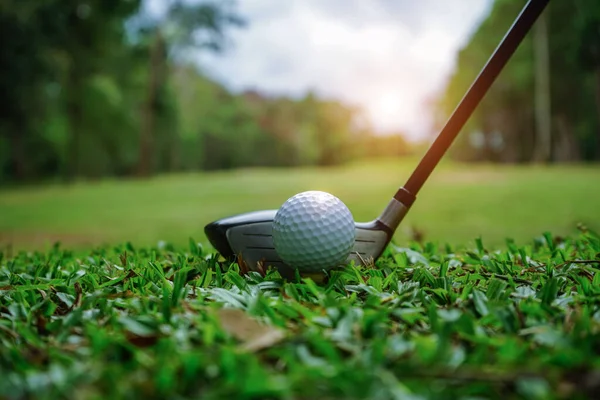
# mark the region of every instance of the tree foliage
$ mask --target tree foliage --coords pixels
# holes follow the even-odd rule
[[[153,17],[144,12],[142,0],[18,0],[0,2],[0,33],[4,39],[0,51],[3,72],[0,76],[0,180],[99,178],[105,176],[148,176],[162,172],[224,169],[259,166],[335,165],[360,157],[405,155],[411,150],[400,134],[387,137],[376,136],[361,111],[354,106],[309,92],[299,98],[267,95],[259,92],[234,93],[208,77],[192,60],[198,51],[227,52],[230,29],[242,29],[248,22],[238,13],[234,1],[168,1],[162,14]],[[600,158],[600,4],[594,0],[579,0],[572,2],[551,2],[545,16],[547,40],[536,40],[529,35],[478,108],[451,152],[458,159],[510,162],[591,160]],[[524,0],[496,0],[490,14],[458,55],[456,69],[437,105],[440,122],[450,114],[524,4]],[[540,76],[538,71],[548,71],[549,111],[540,104]],[[541,121],[549,128],[550,155],[537,151],[545,143]],[[546,65],[542,65],[539,54],[548,54]],[[547,53],[539,47],[547,43]]]
[[[551,148],[549,161],[571,161],[600,159],[600,3],[594,0],[578,0],[573,2],[551,1],[543,16],[547,26],[547,38],[549,59],[550,133]],[[454,157],[465,160],[481,160],[511,162],[529,162],[535,159],[536,147],[542,145],[540,122],[535,119],[536,100],[534,94],[540,82],[536,80],[536,63],[544,62],[536,57],[535,46],[539,46],[532,31],[524,41],[488,93],[466,127],[463,135],[458,138],[452,152]],[[459,53],[455,70],[439,103],[440,116],[446,117],[451,113],[463,94],[525,3],[525,0],[496,0],[489,15],[479,27],[465,47]]]
[[[255,92],[233,93],[209,78],[193,62],[193,55],[199,51],[225,52],[229,46],[228,33],[231,28],[243,28],[248,22],[238,14],[233,1],[169,1],[159,16],[144,12],[142,0],[51,0],[40,2],[29,0],[8,0],[0,4],[0,33],[5,40],[0,48],[0,60],[4,68],[0,81],[3,103],[0,109],[0,179],[15,181],[61,177],[67,180],[108,176],[148,176],[159,172],[222,169],[257,166],[334,165],[362,155],[375,155],[368,149],[377,148],[378,140],[366,125],[356,123],[363,117],[355,107],[308,93],[303,98],[275,97]]]

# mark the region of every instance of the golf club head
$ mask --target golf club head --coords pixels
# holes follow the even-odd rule
[[[214,248],[226,259],[233,260],[240,255],[250,270],[258,270],[259,262],[265,269],[270,266],[275,268],[285,277],[294,276],[294,268],[286,264],[277,253],[274,244],[272,235],[273,223],[277,210],[265,210],[245,213],[218,220],[206,225],[205,234]],[[362,264],[378,258],[383,252],[391,240],[395,230],[406,213],[409,209],[397,200],[393,198],[378,219],[364,223],[355,223],[356,230],[355,243],[346,261],[346,265],[352,262]]]

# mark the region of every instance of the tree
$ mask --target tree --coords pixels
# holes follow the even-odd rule
[[[63,63],[59,67],[62,73],[62,85],[64,92],[65,111],[67,118],[69,135],[67,153],[67,166],[64,174],[68,180],[74,179],[80,172],[80,156],[82,140],[86,131],[85,114],[85,100],[90,79],[102,70],[106,63],[106,59],[112,57],[115,51],[124,45],[125,20],[139,9],[140,0],[123,1],[119,0],[90,0],[84,3],[78,0],[51,0],[44,3],[39,11],[46,26],[53,33],[49,47]]]
[[[222,51],[225,46],[225,31],[231,26],[242,26],[244,22],[234,9],[234,2],[214,2],[190,3],[182,1],[171,1],[164,15],[157,21],[150,21],[144,28],[149,55],[148,78],[145,98],[142,113],[142,122],[139,141],[139,154],[137,172],[138,176],[147,176],[152,173],[157,120],[161,110],[161,99],[167,89],[167,82],[169,75],[169,62],[185,59],[184,51],[201,50]]]
[[[4,39],[0,51],[0,63],[3,67],[0,77],[0,93],[2,93],[2,102],[0,106],[0,139],[4,137],[10,149],[3,161],[5,172],[18,180],[29,179],[35,172],[35,164],[40,161],[28,152],[28,148],[42,140],[37,129],[43,108],[43,85],[51,73],[51,67],[46,57],[45,46],[47,38],[53,34],[45,29],[39,14],[39,3],[19,1],[5,1],[0,4],[0,36]]]
[[[594,76],[595,83],[594,87],[596,106],[596,147],[596,158],[600,158],[600,3],[593,0],[578,0],[574,5],[577,9],[577,16],[578,49],[577,49],[580,61],[586,70],[591,72]]]
[[[551,114],[550,71],[550,64],[547,19],[546,13],[542,13],[534,26],[534,52],[535,74],[535,122],[536,130],[534,160],[541,162],[550,162],[552,155]]]
[[[528,36],[521,44],[464,128],[465,134],[459,136],[455,144],[450,151],[451,156],[464,160],[487,160],[511,162],[522,162],[530,159],[533,152],[533,141],[534,123],[532,117],[533,91],[533,69],[531,36]],[[498,44],[498,40],[504,35],[523,5],[521,0],[496,0],[488,16],[477,29],[465,47],[459,52],[456,67],[439,102],[440,114],[440,122],[449,116]],[[482,135],[482,146],[475,151],[470,144],[473,134]]]
[[[598,55],[600,8],[599,2],[592,0],[579,0],[575,2],[551,2],[531,34],[527,36],[478,107],[451,150],[451,156],[465,160],[484,160],[510,162],[551,161],[555,162],[600,159],[600,125],[598,121],[600,90],[598,74],[600,59]],[[456,67],[437,106],[442,121],[450,114],[497,44],[498,38],[502,37],[526,0],[496,0],[489,15],[478,28],[459,54]],[[479,147],[475,148],[471,143],[477,143]]]

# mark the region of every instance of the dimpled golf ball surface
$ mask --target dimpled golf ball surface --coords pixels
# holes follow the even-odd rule
[[[277,212],[273,222],[273,238],[275,249],[284,262],[302,272],[311,272],[331,269],[343,263],[348,256],[354,244],[355,238],[355,226],[353,217],[350,211],[342,201],[329,193],[317,191],[310,191],[297,194],[286,201]]]

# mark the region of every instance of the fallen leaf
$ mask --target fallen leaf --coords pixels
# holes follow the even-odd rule
[[[242,350],[250,352],[256,352],[273,346],[282,341],[285,337],[285,333],[281,330],[270,327],[269,329],[265,331],[262,335],[254,337],[253,339],[246,342],[241,346]]]
[[[124,316],[118,319],[121,324],[122,324],[125,331],[125,335],[128,342],[138,347],[147,347],[152,346],[160,339],[160,335],[157,329],[146,324],[134,318]]]
[[[35,325],[37,329],[38,334],[43,335],[45,335],[49,333],[49,332],[46,327],[47,323],[47,321],[45,317],[40,313],[36,313]]]
[[[285,332],[280,329],[262,324],[256,319],[251,317],[241,310],[221,308],[217,312],[222,328],[229,334],[238,340],[242,342],[240,348],[245,351],[254,352],[270,347],[282,341],[285,337]]]
[[[159,339],[159,335],[147,336],[141,336],[137,335],[127,332],[126,337],[127,341],[133,345],[140,348],[144,348],[153,346],[157,343]]]
[[[131,290],[127,290],[122,292],[113,293],[106,295],[106,298],[112,299],[119,298],[129,298],[134,296],[134,294]]]
[[[240,272],[239,270],[240,275],[247,275],[249,271],[249,269],[241,254],[241,253],[237,255],[237,262],[239,266],[240,270]]]

